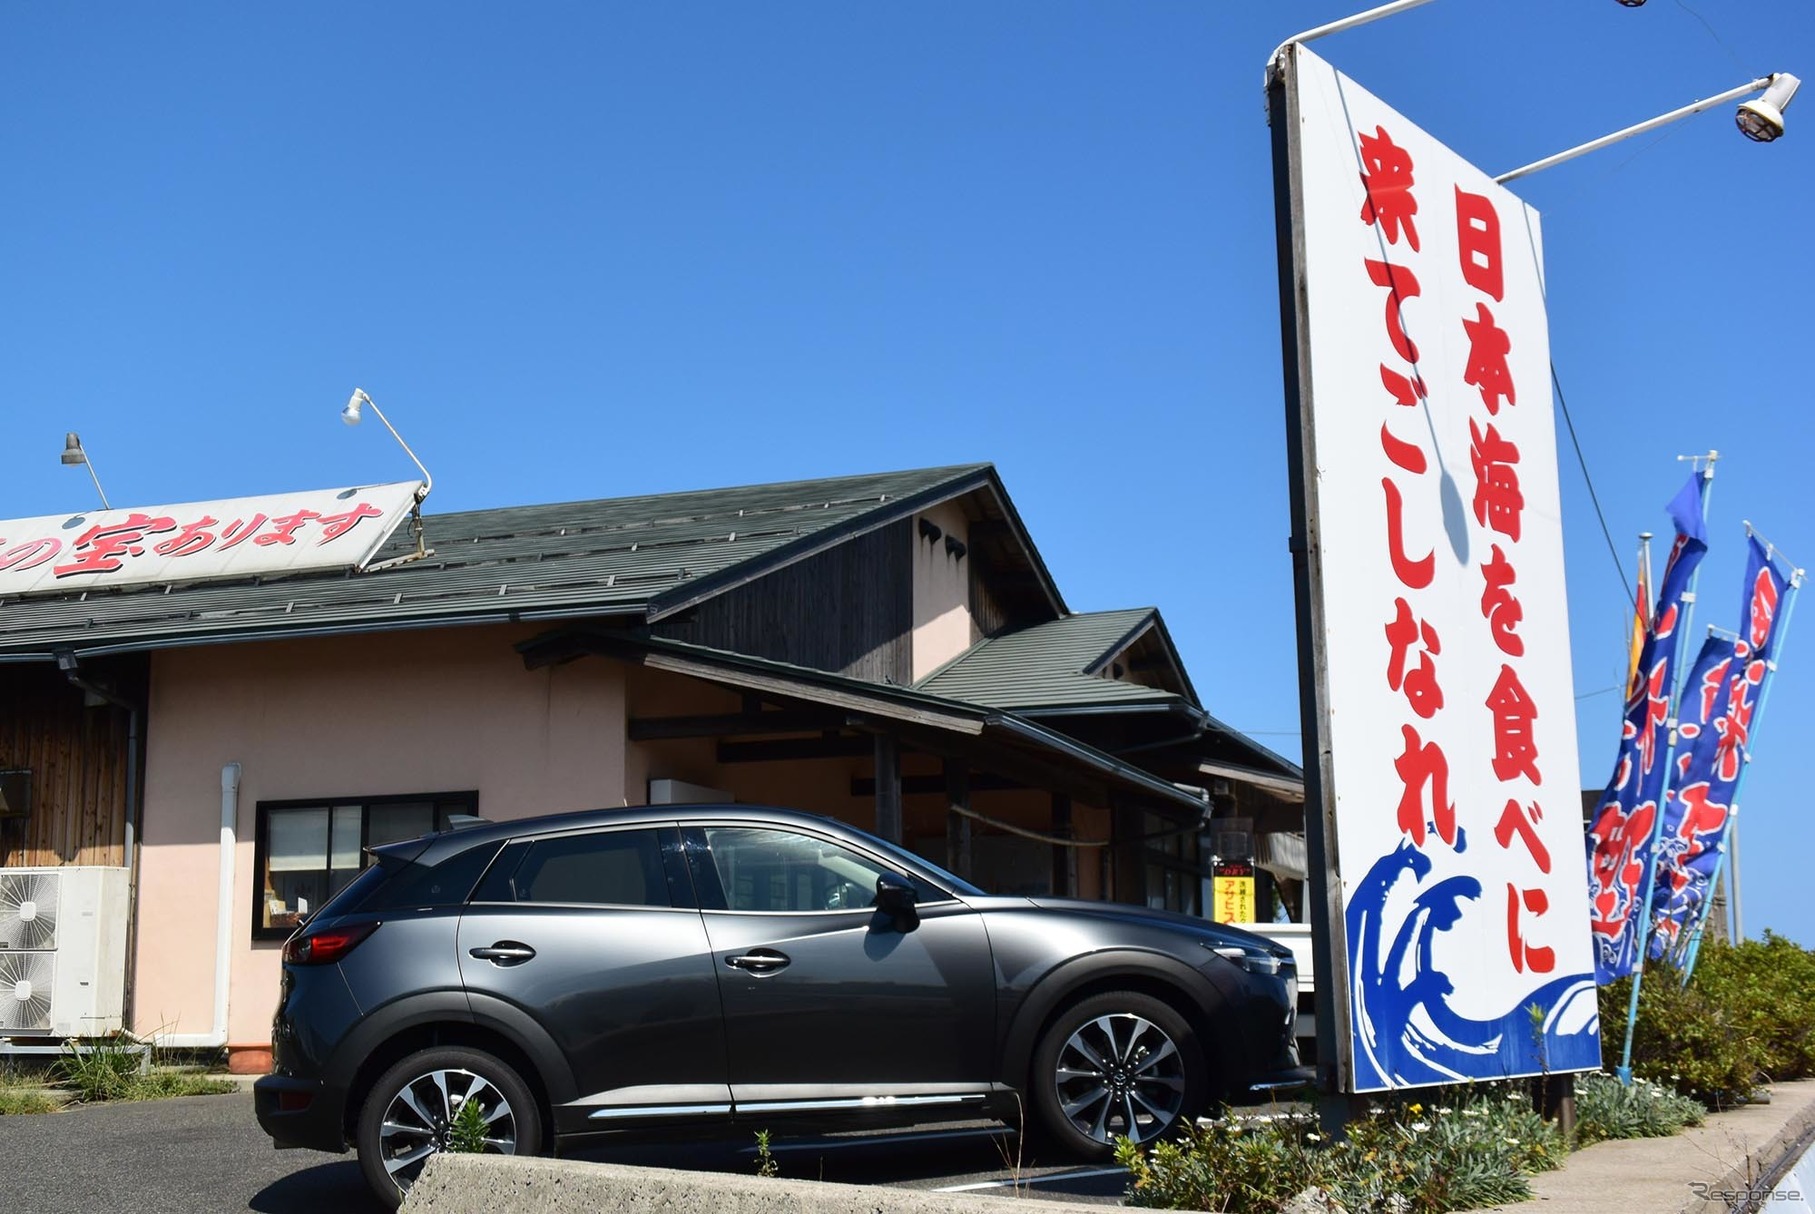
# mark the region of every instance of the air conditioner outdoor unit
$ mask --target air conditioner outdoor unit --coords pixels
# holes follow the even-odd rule
[[[121,1030],[128,909],[127,869],[110,867],[0,868],[0,1036],[97,1037]]]

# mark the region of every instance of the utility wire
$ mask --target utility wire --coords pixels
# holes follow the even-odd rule
[[[1626,600],[1630,602],[1634,600],[1635,595],[1621,562],[1596,493],[1563,391],[1555,365],[1553,360],[1550,365],[1551,374],[1558,404],[1566,423],[1585,483],[1617,574],[1625,591]]]
[[[1703,15],[1682,0],[1677,0],[1678,7],[1696,19],[1720,48],[1726,52],[1743,73],[1750,71],[1739,56],[1723,39]]]

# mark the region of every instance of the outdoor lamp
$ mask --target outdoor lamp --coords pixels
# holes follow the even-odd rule
[[[1783,113],[1796,93],[1800,80],[1790,73],[1776,73],[1771,76],[1762,96],[1739,104],[1736,116],[1737,125],[1743,134],[1756,142],[1771,142],[1784,133]]]
[[[60,462],[66,466],[87,466],[104,509],[111,510],[111,506],[101,486],[91,460],[85,450],[77,433],[67,431],[65,448],[60,457]]]
[[[419,504],[432,489],[432,477],[420,460],[365,390],[356,387],[340,414],[341,420],[349,426],[357,426],[362,419],[363,407],[369,406],[414,463],[422,474],[423,482],[416,490],[416,499]]]

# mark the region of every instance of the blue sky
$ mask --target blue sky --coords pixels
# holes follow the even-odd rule
[[[563,500],[983,460],[994,460],[1075,610],[1159,604],[1212,711],[1297,758],[1286,480],[1264,57],[1284,37],[1365,7],[1328,1],[628,4],[10,4],[0,16],[0,451],[0,519],[89,505],[88,478],[56,462],[64,430],[80,430],[115,504],[150,504],[406,477],[412,468],[378,428],[345,429],[334,416],[355,384],[367,388],[436,474],[432,510]],[[1515,188],[1545,216],[1552,352],[1620,558],[1629,565],[1638,530],[1669,531],[1662,507],[1686,475],[1678,453],[1721,451],[1698,625],[1736,620],[1745,517],[1795,559],[1815,563],[1814,425],[1807,419],[1815,99],[1772,146],[1742,140],[1726,107],[1532,178]],[[1319,43],[1317,52],[1484,169],[1501,171],[1779,69],[1815,78],[1815,6],[1804,0],[1443,1]],[[1815,725],[1815,654],[1793,625],[1744,793],[1744,923],[1815,943],[1803,850],[1814,842],[1795,767]],[[1617,736],[1626,598],[1565,437],[1562,481],[1584,782],[1605,781]]]

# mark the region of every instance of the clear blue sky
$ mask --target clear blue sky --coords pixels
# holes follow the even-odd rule
[[[1365,7],[1331,1],[845,3],[8,4],[0,15],[0,452],[0,519],[89,505],[87,477],[56,462],[64,430],[80,430],[116,504],[150,504],[406,477],[412,469],[380,430],[334,420],[353,385],[367,387],[436,473],[435,510],[630,494],[992,459],[1076,610],[1159,604],[1212,711],[1293,758],[1298,748],[1271,179],[1260,79],[1266,53],[1288,35]],[[1815,84],[1782,141],[1755,147],[1735,132],[1728,107],[1536,177],[1517,188],[1545,217],[1553,354],[1620,556],[1629,565],[1638,530],[1669,531],[1662,507],[1684,478],[1676,454],[1721,450],[1699,622],[1735,623],[1745,517],[1801,562],[1815,564],[1808,374]],[[1802,0],[1654,0],[1636,11],[1607,0],[1443,0],[1318,45],[1319,53],[1481,167],[1498,172],[1778,69],[1815,78],[1815,4]],[[1815,727],[1814,606],[1792,630],[1743,800],[1744,922],[1815,944],[1806,850],[1815,844],[1800,766]],[[1574,462],[1562,474],[1584,782],[1605,781],[1616,742],[1626,600]]]

